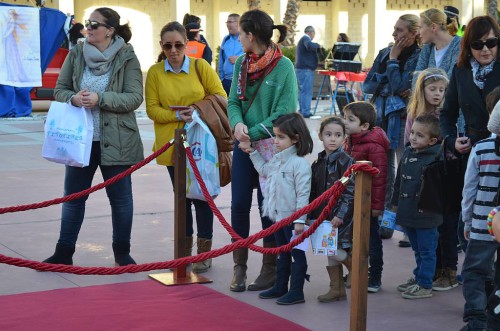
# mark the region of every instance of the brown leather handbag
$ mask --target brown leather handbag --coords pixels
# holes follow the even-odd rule
[[[202,120],[205,122],[213,134],[217,144],[218,152],[220,186],[223,187],[227,185],[231,182],[232,152],[234,145],[234,139],[231,127],[227,115],[227,100],[218,95],[206,95],[204,99],[198,102],[193,105],[198,111]],[[198,69],[198,60],[195,60],[195,68],[199,81],[203,85],[202,79]]]

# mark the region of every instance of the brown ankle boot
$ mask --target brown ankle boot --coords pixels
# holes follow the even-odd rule
[[[192,268],[192,272],[197,273],[203,273],[207,271],[211,267],[212,263],[212,258],[199,262],[194,263]],[[210,239],[198,238],[197,241],[197,245],[198,247],[197,252],[198,254],[207,252],[211,251],[212,244],[212,240]]]
[[[447,272],[447,274],[451,287],[454,288],[458,286],[459,285],[457,279],[457,270],[452,269],[450,268],[446,268]]]
[[[263,254],[261,271],[259,275],[254,282],[249,285],[247,289],[250,291],[262,291],[270,288],[274,285],[276,277],[276,255],[272,254]],[[264,243],[264,248],[272,248],[276,247],[276,242],[270,242],[268,243]]]
[[[233,251],[234,273],[232,281],[230,285],[230,290],[234,292],[241,292],[245,291],[246,287],[246,276],[248,253],[248,248],[240,248]]]
[[[440,278],[442,277],[443,271],[441,268],[436,268],[435,273],[433,279],[433,281],[435,281]]]
[[[450,290],[457,287],[458,286],[458,282],[456,279],[456,270],[454,270],[450,268],[446,268],[442,270],[441,278],[440,276],[437,280],[436,279],[433,283],[433,288],[431,288],[435,291],[445,291]]]
[[[342,273],[342,268],[341,264],[336,266],[327,266],[326,268],[328,272],[330,279],[330,288],[328,292],[324,294],[317,297],[319,302],[330,302],[335,301],[346,300],[346,294],[344,282],[342,277],[343,271]]]
[[[348,254],[347,258],[343,261],[340,262],[347,268],[348,272],[348,273],[345,279],[345,287],[349,289],[351,288],[351,280],[352,262],[352,255],[350,254]]]

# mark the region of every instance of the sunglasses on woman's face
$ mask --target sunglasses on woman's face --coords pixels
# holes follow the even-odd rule
[[[87,20],[85,20],[85,26],[86,28],[90,28],[91,30],[95,30],[102,26],[109,28],[109,25],[95,21]]]
[[[472,41],[470,45],[472,49],[477,50],[482,50],[484,47],[485,46],[489,49],[493,48],[497,46],[498,46],[498,38],[496,37],[492,38],[490,38],[485,41],[480,40]]]
[[[176,44],[168,43],[164,43],[166,44],[162,44],[161,46],[165,51],[169,51],[174,47],[179,51],[185,48],[185,44],[183,43],[174,43]]]

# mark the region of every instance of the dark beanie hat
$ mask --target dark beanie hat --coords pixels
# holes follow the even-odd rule
[[[444,6],[444,13],[446,14],[447,18],[447,24],[449,24],[451,23],[451,19],[454,18],[456,19],[457,23],[459,23],[459,11],[456,7],[450,6]]]
[[[450,6],[444,6],[444,11],[447,16],[458,17],[459,15],[459,11],[456,7]]]

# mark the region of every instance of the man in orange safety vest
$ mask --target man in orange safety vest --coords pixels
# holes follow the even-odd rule
[[[200,41],[200,31],[203,31],[198,23],[190,23],[185,26],[188,40],[186,47],[186,55],[191,57],[198,58],[202,58],[206,60],[210,65],[212,61],[212,51],[207,44]]]

